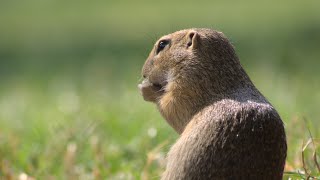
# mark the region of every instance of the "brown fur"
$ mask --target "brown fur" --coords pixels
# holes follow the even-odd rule
[[[168,163],[162,178],[166,180],[185,179],[282,179],[287,147],[283,123],[275,109],[271,105],[255,87],[243,69],[230,42],[222,33],[209,29],[187,29],[164,36],[156,43],[143,67],[142,73],[144,80],[139,86],[144,99],[155,103],[166,120],[181,136],[172,147],[167,157]],[[168,44],[164,49],[157,53],[160,40],[167,40]]]

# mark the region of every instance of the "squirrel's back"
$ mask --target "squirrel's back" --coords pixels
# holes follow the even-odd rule
[[[285,134],[283,124],[278,114],[274,108],[267,103],[247,102],[241,102],[225,99],[209,106],[197,114],[187,126],[180,138],[171,149],[168,155],[168,162],[167,167],[162,179],[282,179],[287,150]]]

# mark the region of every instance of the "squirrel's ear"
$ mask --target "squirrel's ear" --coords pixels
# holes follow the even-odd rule
[[[190,47],[195,48],[196,48],[198,44],[200,39],[199,34],[195,31],[190,31],[187,35],[187,39],[188,39],[187,43],[187,47],[190,48]]]

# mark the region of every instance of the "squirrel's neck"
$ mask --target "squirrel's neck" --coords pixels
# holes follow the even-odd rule
[[[158,108],[162,115],[171,126],[180,134],[182,133],[186,126],[192,118],[194,114],[201,110],[203,108],[209,97],[203,97],[204,94],[200,92],[197,86],[192,85],[191,87],[188,83],[179,81],[179,83],[173,81],[168,83],[165,89],[165,93],[160,98],[157,104]]]
[[[194,115],[203,109],[204,107],[212,105],[216,102],[223,99],[231,99],[237,101],[244,102],[248,101],[267,102],[261,94],[254,86],[248,77],[243,83],[242,80],[237,80],[237,87],[233,81],[229,83],[234,85],[232,87],[227,84],[222,85],[218,83],[199,82],[177,83],[172,82],[168,84],[166,88],[166,92],[159,100],[157,104],[158,108],[162,115],[171,126],[180,134],[184,131],[185,128],[192,119]],[[214,84],[221,85],[216,87],[215,88]],[[186,86],[180,85],[182,84]]]

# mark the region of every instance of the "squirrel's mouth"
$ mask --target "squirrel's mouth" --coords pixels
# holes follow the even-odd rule
[[[164,88],[166,84],[155,83],[151,83],[154,88],[159,91],[164,91]]]
[[[152,82],[147,78],[143,80],[139,86],[140,89],[144,87],[148,87],[148,86],[152,88],[155,91],[163,93],[165,92],[165,88],[167,84],[167,82],[160,83],[156,82]]]
[[[165,87],[167,83],[162,84],[160,83],[156,83],[149,81],[149,79],[145,78],[138,86],[138,87],[142,96],[143,96],[144,100],[152,102],[157,102],[165,93],[166,89]]]

